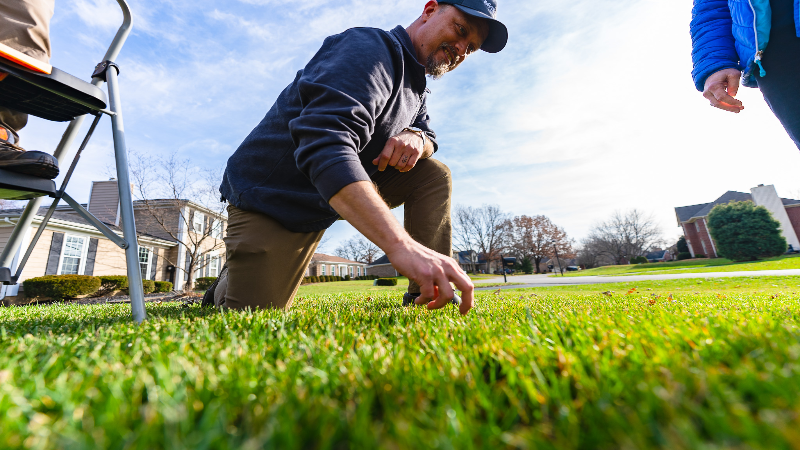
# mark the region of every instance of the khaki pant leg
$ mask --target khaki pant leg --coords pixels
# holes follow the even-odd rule
[[[221,305],[223,298],[225,307],[239,310],[246,309],[289,308],[302,281],[305,272],[324,232],[296,233],[287,230],[279,223],[266,215],[242,210],[231,205],[228,209],[228,223],[227,234],[225,238],[226,250],[227,278],[219,281],[214,301]]]
[[[54,0],[0,0],[0,42],[12,48],[43,62],[49,62],[51,51],[49,32],[50,21],[54,12]],[[0,106],[0,124],[9,129],[19,138],[15,133],[25,127],[29,115]]]
[[[36,59],[48,63],[51,55],[51,48],[49,32],[50,22],[54,12],[54,0],[0,0],[0,43],[4,44]]]
[[[430,158],[419,161],[415,167],[408,172],[402,173],[390,167],[383,172],[376,173],[372,178],[384,200],[391,208],[404,205],[404,227],[411,237],[424,246],[444,255],[452,256],[452,234],[451,211],[452,177],[449,168],[443,163],[435,159]],[[417,283],[409,281],[408,293],[420,293],[420,288]]]

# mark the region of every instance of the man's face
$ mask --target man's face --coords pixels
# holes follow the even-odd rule
[[[427,74],[433,78],[438,79],[459,65],[466,57],[480,48],[487,36],[489,29],[488,25],[484,20],[467,15],[456,8],[449,5],[430,2],[426,8],[425,14],[427,20],[421,29],[418,52],[423,59]]]

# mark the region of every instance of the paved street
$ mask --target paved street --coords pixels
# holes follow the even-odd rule
[[[728,272],[688,273],[614,276],[553,277],[546,275],[524,275],[509,277],[507,281],[516,285],[503,286],[502,289],[509,289],[533,287],[562,286],[577,285],[658,280],[702,278],[742,277],[771,276],[800,276],[800,269],[785,270],[746,271]],[[477,281],[477,283],[503,283],[503,277]],[[477,288],[477,290],[495,290],[499,287]]]

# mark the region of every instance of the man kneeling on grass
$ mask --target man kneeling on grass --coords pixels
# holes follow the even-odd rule
[[[341,216],[385,252],[395,268],[411,280],[402,304],[428,304],[428,309],[440,309],[456,299],[451,282],[462,292],[461,313],[466,314],[473,305],[473,284],[451,257],[451,177],[448,167],[431,157],[438,147],[429,124],[426,103],[426,75],[436,79],[455,68],[474,51],[498,52],[507,44],[507,28],[495,19],[496,0],[430,0],[421,15],[412,25],[387,31],[370,28],[355,28],[327,38],[318,52],[279,97],[260,124],[248,136],[228,161],[220,191],[228,203],[229,225],[225,239],[227,263],[215,285],[207,291],[203,304],[223,305],[231,309],[289,308],[323,233]],[[388,208],[405,204],[405,231],[396,221]]]

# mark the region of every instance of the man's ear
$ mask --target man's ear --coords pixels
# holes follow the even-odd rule
[[[424,20],[426,20],[433,16],[437,12],[439,8],[439,3],[435,0],[431,0],[426,3],[422,16]]]

